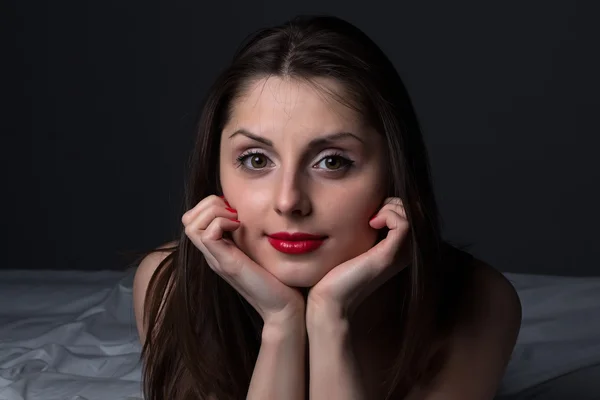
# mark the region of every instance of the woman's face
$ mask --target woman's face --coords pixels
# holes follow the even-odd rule
[[[297,287],[309,287],[314,285],[336,266],[366,251],[375,244],[377,233],[368,223],[371,216],[376,213],[385,196],[383,181],[385,175],[383,141],[380,135],[362,123],[358,114],[307,83],[295,80],[270,77],[255,82],[245,94],[234,103],[231,119],[223,129],[220,146],[220,177],[223,194],[231,206],[237,210],[241,225],[232,235],[234,241],[242,251],[286,285]],[[302,232],[324,237],[319,247],[311,251],[291,253],[287,249],[296,247],[279,242],[282,248],[269,236],[279,232]],[[317,82],[341,94],[341,87],[333,80],[321,78]]]

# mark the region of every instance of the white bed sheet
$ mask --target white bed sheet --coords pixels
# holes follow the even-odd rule
[[[126,271],[38,271],[20,270],[0,271],[0,400],[128,400],[141,398],[141,370],[140,355],[141,347],[136,329],[132,306],[132,281],[134,269]]]
[[[514,394],[537,385],[582,369],[600,365],[600,277],[569,277],[514,274],[504,274],[515,286],[522,304],[523,315],[520,333],[498,394]],[[600,392],[594,394],[599,400]],[[569,399],[583,398],[574,396]],[[600,386],[594,382],[596,389]]]
[[[0,400],[126,400],[141,399],[141,380],[140,347],[132,307],[132,283],[134,268],[126,271],[52,271],[10,270],[0,271]],[[523,323],[516,347],[502,383],[499,394],[506,395],[514,394],[573,371],[600,363],[600,278],[578,278],[505,274],[517,288],[523,305]]]

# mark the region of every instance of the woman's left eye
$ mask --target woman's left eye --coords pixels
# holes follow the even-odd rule
[[[351,166],[354,161],[348,159],[340,155],[331,155],[323,158],[319,163],[315,164],[320,166],[325,169],[329,170],[334,171],[346,168]]]

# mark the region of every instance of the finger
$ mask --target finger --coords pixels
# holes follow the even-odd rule
[[[196,206],[186,212],[182,217],[182,224],[186,225],[196,219],[198,215],[208,208],[212,206],[229,207],[229,205],[224,198],[214,195],[210,195],[205,198],[199,202]]]
[[[395,229],[401,226],[401,224],[408,224],[408,221],[402,209],[398,208],[399,206],[390,207],[380,210],[376,216],[369,221],[370,226],[375,229],[381,229],[385,227],[389,229]]]
[[[186,221],[187,222],[186,227],[191,225],[191,229],[195,231],[202,230],[206,230],[210,223],[216,218],[221,217],[233,219],[237,219],[237,211],[225,206],[224,206],[222,202],[217,203],[213,203],[201,209],[195,214],[194,219]]]
[[[227,207],[228,205],[224,199],[215,195],[211,195],[206,197],[199,202],[191,209],[184,213],[181,219],[183,224],[187,226],[190,223],[204,210],[212,205],[219,205]]]
[[[207,228],[211,230],[203,229],[199,229],[199,222],[197,221],[187,225],[185,228],[185,233],[196,247],[201,250],[212,269],[218,266],[219,262],[215,256],[214,251],[210,249],[213,242],[218,241],[225,242],[222,244],[229,244],[222,236],[224,232],[234,230],[239,226],[239,222],[223,217],[217,217],[212,219]]]
[[[403,203],[401,199],[397,197],[390,197],[385,199],[384,204],[378,211],[371,219],[370,221],[376,220],[380,220],[380,215],[382,211],[390,209],[396,211],[400,215],[406,218],[406,214]]]
[[[404,206],[404,202],[398,197],[390,197],[385,200],[383,205],[380,211],[387,209],[391,209],[396,211],[397,213],[406,218],[406,215]]]
[[[402,204],[402,199],[399,197],[389,197],[384,200],[384,205],[391,204],[403,205]]]
[[[403,228],[408,226],[408,221],[402,213],[400,209],[394,208],[390,208],[383,210],[379,213],[383,218],[384,226],[391,230],[396,229]]]
[[[385,239],[376,244],[371,250],[376,254],[377,264],[382,265],[387,265],[392,263],[397,250],[400,244],[403,244],[410,231],[410,226],[408,220],[400,215],[395,210],[387,209],[380,212],[378,220],[371,220],[371,226],[375,229],[381,229],[387,226],[388,230]]]
[[[228,217],[220,216],[215,216],[206,229],[202,231],[202,239],[205,241],[215,242],[220,241],[223,237],[224,232],[230,232],[234,231],[240,227],[240,221]],[[216,210],[217,212],[220,210]]]

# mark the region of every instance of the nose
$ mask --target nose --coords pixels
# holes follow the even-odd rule
[[[288,173],[282,173],[277,186],[274,197],[274,209],[278,215],[292,217],[299,217],[309,215],[311,211],[311,206],[308,194],[303,186],[304,184],[301,177],[291,171]]]

